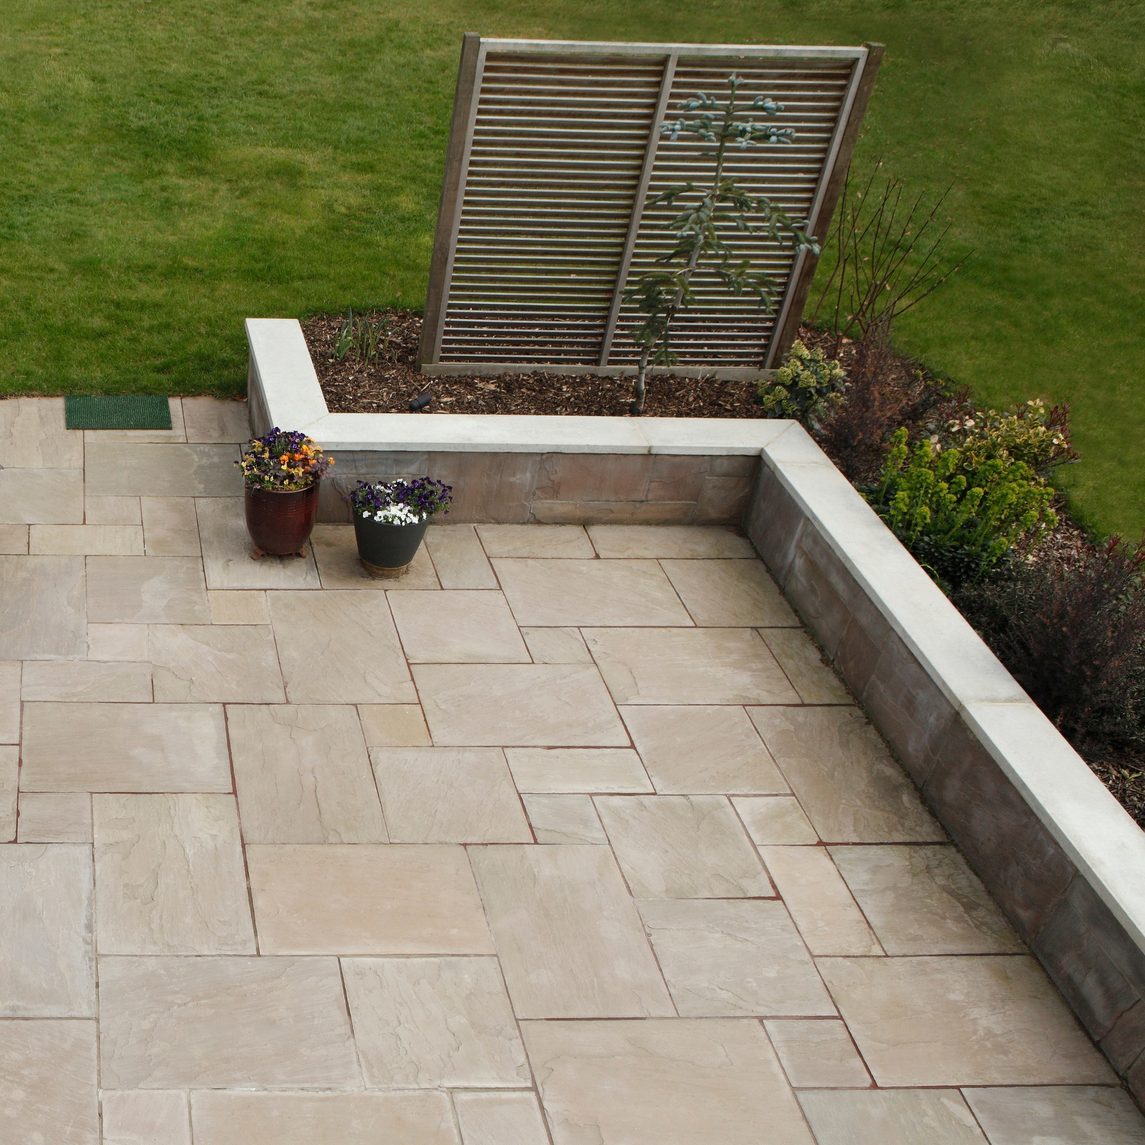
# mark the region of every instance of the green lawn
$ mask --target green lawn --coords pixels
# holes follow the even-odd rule
[[[389,0],[248,0],[232,6],[210,0],[6,0],[0,48],[0,392],[100,390],[240,393],[246,376],[242,318],[386,304],[422,305],[460,36],[467,29],[493,35],[579,38],[854,43],[879,38],[889,49],[855,162],[866,169],[879,157],[913,187],[939,189],[954,179],[952,248],[977,250],[969,267],[898,327],[899,344],[996,404],[1038,395],[1073,403],[1077,443],[1085,459],[1065,477],[1081,512],[1098,528],[1140,535],[1145,526],[1145,392],[1140,381],[1145,333],[1145,5],[1024,0],[787,0],[762,6],[755,0],[686,5],[650,0],[434,0],[398,5]]]

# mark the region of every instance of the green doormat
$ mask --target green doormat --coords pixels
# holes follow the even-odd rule
[[[161,395],[117,395],[113,396],[69,395],[65,397],[66,429],[170,429],[172,425],[168,397]]]

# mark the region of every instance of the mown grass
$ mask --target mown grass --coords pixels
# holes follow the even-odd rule
[[[975,248],[974,258],[958,278],[898,325],[900,346],[999,405],[1035,395],[1071,402],[1081,462],[1065,477],[1078,509],[1096,528],[1137,535],[1145,528],[1145,393],[1139,380],[1145,334],[1145,153],[1138,145],[1145,122],[1145,10],[1137,3],[958,0],[780,0],[763,8],[754,0],[688,6],[656,0],[427,0],[415,6],[382,0],[251,0],[235,6],[206,0],[7,1],[0,47],[0,392],[144,391],[239,393],[245,381],[242,318],[394,304],[422,305],[460,36],[467,29],[493,35],[574,38],[852,43],[880,39],[889,49],[855,161],[864,170],[879,158],[914,188],[939,190],[953,180],[951,249]]]

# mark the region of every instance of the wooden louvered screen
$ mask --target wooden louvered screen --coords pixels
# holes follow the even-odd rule
[[[645,203],[668,186],[705,177],[704,144],[663,138],[659,127],[699,90],[725,99],[729,74],[743,77],[745,99],[764,93],[784,106],[771,123],[796,129],[793,144],[751,148],[735,155],[727,169],[742,185],[765,194],[816,234],[825,233],[882,51],[877,45],[855,48],[800,48],[611,44],[486,40],[469,34],[464,42],[421,347],[422,367],[429,373],[547,370],[563,372],[624,372],[633,369],[638,352],[630,334],[639,317],[622,301],[626,283],[653,265],[673,241],[664,224],[674,208]],[[752,297],[731,295],[713,276],[694,281],[696,300],[672,325],[676,372],[716,372],[730,376],[769,367],[794,337],[815,259],[757,236],[735,232],[726,239],[736,252],[769,272],[779,304],[767,314]]]

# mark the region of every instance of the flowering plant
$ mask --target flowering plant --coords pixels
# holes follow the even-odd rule
[[[422,523],[439,511],[449,512],[447,508],[452,498],[452,487],[428,476],[407,481],[400,479],[389,482],[360,482],[350,494],[352,510],[355,516],[381,523],[401,525]]]
[[[305,490],[314,485],[334,462],[311,438],[298,431],[284,431],[276,427],[262,437],[251,439],[237,464],[240,468],[246,485],[253,488],[284,492]]]

